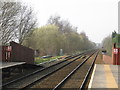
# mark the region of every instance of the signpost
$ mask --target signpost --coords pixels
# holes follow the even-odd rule
[[[63,49],[60,49],[60,56],[63,56]]]

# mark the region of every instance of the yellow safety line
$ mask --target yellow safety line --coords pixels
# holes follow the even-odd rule
[[[118,88],[118,86],[114,77],[112,73],[109,65],[104,65],[105,72],[106,78],[107,82],[106,80],[107,84],[106,83],[107,87],[108,88]]]
[[[95,73],[96,68],[96,64],[95,64],[92,75],[90,81],[88,88],[90,88],[88,89],[92,88],[92,84]]]

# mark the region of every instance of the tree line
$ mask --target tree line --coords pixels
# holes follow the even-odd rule
[[[38,51],[40,52],[40,55],[44,55],[48,54],[55,55],[59,55],[60,49],[63,49],[64,54],[74,53],[76,52],[94,48],[96,44],[91,41],[89,39],[86,35],[85,32],[78,33],[77,31],[77,27],[73,26],[68,20],[64,20],[59,16],[51,16],[48,20],[47,24],[41,27],[37,28],[36,24],[37,20],[34,16],[33,14],[34,14],[33,10],[30,7],[23,5],[19,2],[0,2],[0,36],[1,34],[0,40],[2,43],[2,45],[6,45],[11,41],[18,41],[18,43]]]
[[[103,49],[105,49],[106,50],[108,55],[111,56],[112,54],[112,35],[109,35],[103,39],[102,43]]]
[[[30,37],[27,37],[23,43],[25,45],[28,47],[38,50],[39,50],[40,54],[43,55],[50,54],[55,55],[59,55],[60,51],[60,49],[63,49],[64,54],[75,53],[79,51],[81,51],[94,48],[95,47],[95,43],[91,42],[86,35],[85,32],[81,32],[80,35],[77,31],[77,27],[72,26],[68,20],[61,20],[61,17],[59,16],[51,16],[48,20],[47,24],[46,25],[39,28],[34,29],[34,30]]]

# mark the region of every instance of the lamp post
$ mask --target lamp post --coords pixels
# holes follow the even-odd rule
[[[120,0],[118,3],[118,34],[120,34]]]

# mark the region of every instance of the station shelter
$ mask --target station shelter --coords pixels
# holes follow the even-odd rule
[[[115,32],[113,32],[112,35],[112,59],[113,65],[120,65],[120,34],[118,34]]]

